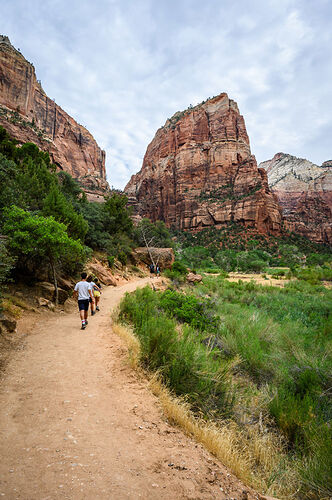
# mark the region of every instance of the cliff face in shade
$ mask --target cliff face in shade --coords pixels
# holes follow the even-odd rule
[[[249,141],[243,117],[240,114],[236,103],[224,93],[193,108],[177,113],[160,128],[147,149],[141,171],[133,176],[125,188],[125,192],[138,215],[148,217],[152,220],[163,220],[167,225],[182,229],[195,231],[211,226],[221,227],[231,221],[254,227],[262,232],[279,232],[281,220],[280,208],[273,194],[269,189],[265,170],[257,168],[255,157],[251,155]]]
[[[7,37],[0,35],[0,124],[15,138],[22,142],[34,142],[41,150],[48,151],[53,162],[61,169],[69,173],[80,182],[87,192],[96,195],[104,193],[109,187],[106,181],[105,162],[105,152],[101,150],[91,134],[64,111],[51,99],[46,95],[36,77],[34,66],[25,59],[22,54],[13,47]]]
[[[285,224],[288,229],[307,237],[311,240],[319,243],[332,244],[332,161],[325,161],[322,166],[318,166],[307,160],[298,158],[284,153],[277,153],[272,159],[262,163],[258,166],[266,170],[270,187],[277,196],[282,207]]]

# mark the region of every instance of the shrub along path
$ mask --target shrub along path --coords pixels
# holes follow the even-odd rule
[[[36,316],[34,326],[25,338],[23,348],[13,355],[4,375],[0,397],[0,415],[1,429],[0,496],[12,499],[138,499],[252,499],[264,498],[244,486],[199,445],[167,423],[163,417],[157,400],[147,388],[147,383],[128,367],[125,345],[111,330],[110,310],[116,306],[123,294],[149,282],[149,277],[115,288],[105,288],[101,302],[102,310],[90,320],[86,330],[81,332],[77,308],[66,314],[51,314],[47,317]],[[22,322],[22,330],[27,332],[27,323]]]

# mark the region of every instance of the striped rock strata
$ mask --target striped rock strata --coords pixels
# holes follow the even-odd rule
[[[26,60],[20,52],[13,47],[7,36],[0,36],[0,124],[15,138],[22,142],[33,142],[42,150],[49,152],[51,158],[58,168],[67,172],[77,179],[87,192],[97,198],[109,189],[106,179],[105,164],[105,153],[98,145],[89,131],[79,124],[51,99],[47,96],[36,78],[34,66]]]
[[[159,129],[147,149],[141,171],[133,176],[124,190],[135,209],[136,214],[148,217],[152,220],[163,220],[168,225],[180,229],[196,231],[210,226],[221,227],[231,221],[253,227],[263,233],[279,233],[281,221],[280,206],[268,186],[265,169],[258,169],[255,158],[251,154],[248,136],[243,118],[240,114],[236,103],[223,93],[183,112],[178,112]]]
[[[258,166],[265,169],[267,173],[270,187],[277,196],[282,207],[286,228],[302,235],[317,243],[332,244],[332,161],[326,161],[320,166],[314,164],[308,160],[282,153],[277,153],[272,159],[262,163]]]

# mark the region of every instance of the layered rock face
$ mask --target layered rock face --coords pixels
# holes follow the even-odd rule
[[[58,168],[70,173],[91,195],[97,197],[109,189],[106,179],[105,164],[105,152],[101,150],[91,134],[64,111],[51,99],[46,95],[36,77],[34,66],[25,59],[22,54],[13,47],[7,36],[0,36],[0,124],[15,138],[22,142],[33,142],[41,149],[49,152],[51,158]]]
[[[325,161],[322,166],[318,166],[307,160],[298,158],[284,153],[278,153],[270,160],[261,163],[259,167],[266,170],[270,187],[277,196],[282,207],[286,227],[290,230],[305,236],[318,243],[332,244],[332,161]]]
[[[138,215],[148,217],[152,220],[163,220],[168,225],[180,229],[197,231],[210,226],[220,227],[232,221],[256,228],[260,232],[279,233],[281,221],[280,208],[276,199],[269,189],[265,170],[257,168],[255,157],[251,155],[249,141],[244,121],[235,102],[223,93],[193,108],[177,113],[159,129],[147,149],[141,171],[132,177],[124,190]]]

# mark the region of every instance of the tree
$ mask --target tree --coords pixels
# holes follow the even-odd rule
[[[127,209],[127,197],[114,192],[110,197],[107,198],[103,207],[104,208],[105,218],[104,224],[105,230],[111,234],[122,233],[131,233],[133,228],[133,224],[130,215],[130,210]]]
[[[88,223],[81,214],[78,214],[74,209],[72,205],[59,190],[59,186],[54,183],[51,187],[49,192],[43,202],[43,208],[42,213],[46,216],[53,216],[56,221],[66,224],[70,236],[76,239],[80,239],[83,241],[88,229]]]
[[[170,234],[164,222],[160,221],[153,223],[147,218],[143,218],[137,226],[134,231],[136,240],[139,244],[144,245],[147,249],[152,263],[155,267],[158,263],[158,259],[156,262],[154,259],[153,253],[151,250],[152,247],[163,248],[169,248],[174,246],[174,245],[171,239]]]
[[[56,272],[56,264],[63,258],[73,261],[84,258],[84,248],[81,243],[70,238],[67,233],[65,225],[56,221],[53,217],[47,217],[32,215],[28,212],[16,206],[10,208],[5,210],[5,214],[4,233],[9,236],[8,249],[19,258],[28,255],[33,257],[44,258],[48,260],[52,274],[55,290],[55,300],[58,305],[58,292]]]

